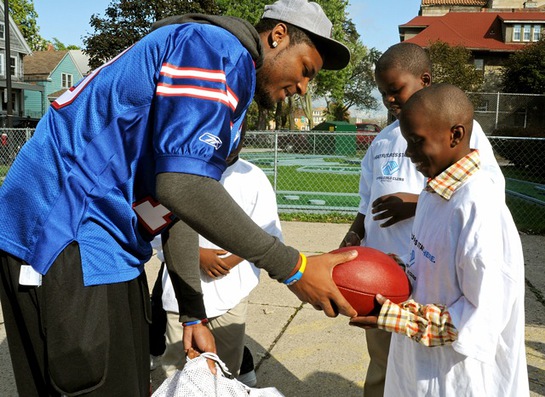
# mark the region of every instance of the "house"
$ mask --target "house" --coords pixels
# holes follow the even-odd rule
[[[29,91],[35,92],[38,96],[43,88],[29,84],[24,82],[23,63],[24,56],[30,54],[31,50],[11,16],[9,18],[9,25],[5,26],[4,7],[4,3],[0,2],[0,9],[0,99],[0,127],[12,126],[13,127],[26,126],[33,121],[28,119],[29,114],[27,112],[24,105],[24,92]],[[5,56],[9,44],[9,57]],[[10,70],[9,79],[5,71]],[[9,64],[5,61],[9,58]]]
[[[24,100],[26,109],[37,117],[41,117],[48,109],[51,103],[66,91],[89,73],[88,58],[81,50],[72,50],[56,51],[50,50],[48,51],[37,51],[29,55],[24,58],[24,71],[25,81],[33,83],[34,85],[43,87],[43,92],[39,95],[34,91],[26,92]]]
[[[446,0],[422,0],[421,14],[428,14],[418,16],[406,23],[399,26],[400,40],[417,44],[428,49],[435,41],[441,41],[453,46],[463,46],[471,51],[473,64],[477,70],[482,70],[485,81],[493,81],[510,54],[523,48],[527,45],[539,41],[545,31],[545,1],[535,3],[537,7],[510,9],[494,9],[481,6],[492,4],[505,5],[518,2],[471,0],[462,1]],[[450,4],[450,11],[443,14],[438,14],[439,4],[443,6]],[[466,11],[470,5],[478,7],[471,11]],[[428,7],[434,9],[432,14]],[[460,6],[461,2],[467,6]],[[454,7],[454,3],[459,5]]]
[[[545,0],[459,0],[422,0],[419,16],[434,16],[443,15],[451,11],[462,12],[479,12],[489,10],[500,12],[509,12],[513,10],[528,9],[539,9],[545,7]]]
[[[326,120],[326,116],[327,108],[325,107],[316,107],[312,109],[313,126],[314,125],[315,126],[325,121]]]
[[[310,129],[309,126],[309,120],[306,116],[304,111],[300,108],[296,108],[293,114],[294,120],[294,122],[296,129],[302,131],[306,131]]]
[[[517,97],[507,93],[500,95],[502,67],[511,54],[539,41],[545,32],[545,0],[422,0],[419,15],[399,27],[400,40],[417,44],[426,49],[439,40],[453,46],[462,46],[470,50],[472,57],[471,61],[476,69],[482,71],[484,79],[483,89],[489,93],[479,93],[476,117],[486,131],[490,132],[502,127],[541,128],[545,122],[545,118],[540,110],[543,106],[542,98],[534,97]]]

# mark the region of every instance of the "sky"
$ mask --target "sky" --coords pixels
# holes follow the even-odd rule
[[[391,45],[399,42],[398,26],[417,16],[421,0],[351,0],[348,9],[349,14],[362,38],[362,43],[368,47],[374,47],[381,51],[386,50]],[[82,37],[92,33],[89,24],[90,16],[97,13],[104,17],[104,11],[112,0],[34,0],[34,7],[38,15],[37,23],[40,29],[40,35],[49,40],[56,38],[65,45],[75,45],[82,46]]]
[[[348,9],[349,16],[354,23],[364,45],[370,48],[374,47],[383,52],[390,46],[399,42],[399,35],[398,26],[407,22],[418,15],[421,0],[351,0]],[[37,21],[40,35],[47,40],[57,39],[65,45],[72,45],[83,46],[82,38],[92,33],[89,23],[91,15],[98,14],[102,17],[111,0],[34,0],[34,7],[38,15]],[[376,117],[375,113],[360,114],[361,117],[370,118]],[[384,109],[380,109],[385,114]]]

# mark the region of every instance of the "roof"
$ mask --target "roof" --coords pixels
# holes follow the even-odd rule
[[[62,89],[55,92],[51,93],[47,96],[48,99],[52,101],[56,99],[66,92],[68,90],[66,89]]]
[[[444,6],[442,5],[449,6],[477,6],[486,7],[488,0],[422,0],[422,6],[430,6],[437,5]]]
[[[34,52],[30,55],[24,57],[24,75],[31,79],[47,79],[68,53],[82,76],[86,76],[90,69],[88,65],[89,57],[80,50],[63,50],[61,51],[38,51]]]
[[[501,13],[495,12],[451,12],[441,16],[417,16],[407,23],[399,26],[400,32],[405,28],[425,27],[419,34],[405,41],[417,44],[423,47],[427,47],[439,40],[453,46],[460,45],[472,50],[513,52],[528,44],[523,42],[517,43],[505,43],[502,34],[502,21],[511,23],[516,21],[545,23],[545,12],[522,12]]]
[[[69,52],[73,59],[76,66],[82,75],[82,76],[86,76],[89,72],[90,71],[89,62],[89,56],[83,53],[83,51],[79,50],[70,50]]]
[[[38,51],[34,52],[30,55],[25,56],[23,60],[24,62],[24,76],[31,76],[47,78],[68,52],[69,51]]]

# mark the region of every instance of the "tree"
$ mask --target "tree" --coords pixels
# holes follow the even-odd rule
[[[349,65],[341,71],[323,71],[316,77],[316,95],[325,98],[328,105],[328,114],[335,120],[348,121],[349,111],[352,107],[367,109],[377,109],[378,103],[372,92],[375,86],[373,70],[374,64],[382,54],[374,48],[369,49],[363,44],[352,20],[347,17],[346,10],[348,2],[344,0],[321,1],[324,10],[333,23],[334,28],[333,37],[347,45],[351,53],[351,59]]]
[[[452,84],[465,91],[479,91],[483,83],[483,77],[482,73],[475,69],[471,61],[472,57],[471,51],[462,46],[452,46],[439,40],[430,45],[428,50],[432,63],[433,82],[438,83],[447,83]]]
[[[39,51],[47,49],[47,41],[42,38],[39,33],[39,28],[37,24],[37,19],[38,15],[34,8],[33,0],[9,0],[9,11],[11,16],[21,32],[27,43],[32,51]]]
[[[90,21],[90,26],[94,29],[94,33],[83,37],[85,51],[90,58],[90,67],[96,68],[139,40],[149,32],[152,24],[156,21],[169,16],[191,13],[219,14],[219,9],[214,0],[112,0],[106,10],[103,18],[96,14],[92,15]]]
[[[76,50],[80,49],[78,46],[74,45],[66,45],[58,40],[58,38],[54,37],[53,40],[53,47],[56,51],[71,50]]]
[[[344,87],[342,95],[333,95],[333,100],[328,107],[328,113],[334,120],[343,121],[349,121],[350,114],[349,110],[353,107],[368,109],[376,109],[378,106],[378,102],[373,93],[375,85],[373,69],[376,62],[381,55],[381,52],[374,48],[368,49],[358,41],[352,45],[352,58],[349,67],[350,73]]]
[[[503,86],[505,92],[543,94],[545,93],[545,38],[542,38],[538,43],[528,45],[524,48],[510,55],[503,69],[502,78]]]

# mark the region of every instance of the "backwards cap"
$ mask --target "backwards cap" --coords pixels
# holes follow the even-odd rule
[[[347,66],[350,59],[350,52],[346,46],[332,38],[332,24],[324,12],[319,4],[305,0],[279,0],[271,5],[266,5],[262,18],[274,19],[288,23],[302,29],[308,33],[313,42],[317,45],[318,49],[323,57],[323,69],[334,70],[342,69]]]

